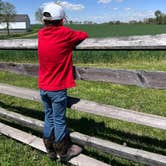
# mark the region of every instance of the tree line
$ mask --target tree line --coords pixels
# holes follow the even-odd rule
[[[141,21],[142,20],[136,21],[138,20],[131,20],[127,23],[132,24],[159,24],[163,25],[161,24],[166,24],[166,14],[161,12],[160,10],[156,10],[154,13],[154,17],[150,18],[145,18],[145,19]],[[110,21],[107,23],[112,24],[120,24],[124,23],[118,20],[114,21]]]
[[[161,12],[162,11],[158,10],[156,12],[155,10],[154,16],[155,14],[155,18],[148,18],[144,20],[145,23],[154,24],[166,24],[166,14]]]

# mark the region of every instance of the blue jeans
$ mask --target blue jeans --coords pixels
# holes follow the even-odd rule
[[[47,139],[48,137],[49,139],[52,133],[53,133],[55,137],[55,143],[57,143],[61,141],[64,137],[65,135],[69,134],[69,132],[66,125],[66,115],[67,97],[67,90],[65,89],[66,90],[54,91],[48,91],[40,90],[40,93],[43,104],[45,116],[44,122],[43,137]]]

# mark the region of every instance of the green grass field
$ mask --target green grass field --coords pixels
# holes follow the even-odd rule
[[[65,24],[67,25],[64,25],[77,30],[82,30],[86,31],[89,35],[89,37],[95,38],[116,37],[126,36],[141,35],[150,35],[161,34],[166,33],[166,25],[145,24],[114,24],[116,25],[108,24],[94,24],[90,25],[76,24],[78,25],[72,24]],[[3,36],[5,35],[0,36],[0,39],[11,38],[37,38],[37,31],[43,26],[38,24],[35,25],[36,24],[32,25],[31,31],[26,34],[21,35],[17,34],[15,35],[11,35],[11,37]]]
[[[86,25],[80,24],[76,25],[74,24],[70,24],[68,25],[64,25],[77,30],[81,30],[85,31],[90,35],[88,36],[93,38],[118,37],[124,36],[143,35],[152,35],[166,33],[166,25],[162,25],[144,24],[119,24],[115,25],[107,24],[98,24]],[[38,36],[35,34],[38,30],[38,29],[42,27],[42,25],[33,25],[32,27],[32,31],[30,32],[31,36],[29,36],[25,35],[25,38],[35,38]]]
[[[85,113],[79,113],[73,110],[68,109],[67,114],[68,125],[71,130],[80,132],[89,135],[115,142],[121,144],[127,144],[127,146],[133,147],[161,154],[166,155],[166,132],[162,130],[117,120],[100,117]],[[107,104],[142,112],[149,113],[166,117],[166,90],[146,89],[134,86],[126,86],[108,83],[87,81],[77,81],[77,87],[69,90],[69,95],[98,102],[99,103]],[[88,66],[114,68],[153,70],[166,71],[166,51],[83,51],[74,51],[74,64],[78,66]],[[63,165],[58,162],[51,162],[46,156],[46,155],[40,152],[6,137],[1,135],[0,138],[0,165],[5,166],[19,166],[38,165],[42,166],[59,165]],[[155,34],[166,33],[166,25],[114,25],[71,25],[72,28],[86,30],[90,35],[90,37],[102,37],[123,36],[136,35]],[[0,107],[42,120],[43,120],[43,115],[41,103],[34,102],[0,94]],[[3,62],[31,63],[37,63],[37,51],[9,51],[0,50],[0,61]],[[0,82],[3,83],[35,89],[37,89],[37,78],[18,75],[6,72],[0,72]],[[85,148],[84,153],[88,155],[101,160],[114,166],[142,166],[140,164],[126,160],[104,153],[99,152],[93,149]],[[34,25],[31,33],[23,37],[30,38],[36,38],[36,33],[40,25]],[[42,138],[42,134],[28,128],[22,128],[18,125],[14,124],[15,128],[20,128],[27,131],[27,132],[36,134]],[[14,125],[10,122],[0,119],[1,122],[11,125]]]

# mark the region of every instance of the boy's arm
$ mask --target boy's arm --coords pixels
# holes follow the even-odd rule
[[[75,30],[72,31],[71,40],[74,47],[79,44],[84,40],[87,38],[88,38],[88,34],[86,32],[80,31],[73,31]]]

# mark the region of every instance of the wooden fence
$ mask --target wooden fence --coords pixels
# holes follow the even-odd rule
[[[166,72],[158,71],[121,70],[90,68],[85,68],[75,67],[76,78],[82,80],[88,80],[109,82],[128,85],[134,85],[149,88],[166,89]],[[71,97],[68,97],[68,107],[78,111],[87,112],[93,114],[135,123],[156,128],[163,130],[166,130],[166,118],[164,117],[138,112],[109,105],[101,104],[94,102]],[[166,156],[161,155],[137,149],[124,146],[108,141],[82,134],[74,131],[71,135],[72,141],[83,146],[89,146],[101,151],[117,156],[149,165],[158,165],[162,166],[166,165]],[[166,35],[157,35],[155,36],[141,36],[101,39],[88,39],[75,48],[78,50],[147,50],[166,50]],[[35,136],[30,135],[24,132],[1,123],[0,124],[0,132],[13,138],[45,152],[45,149],[41,139]],[[43,127],[43,122],[29,117],[0,108],[0,117],[8,120],[13,121],[24,126],[27,126],[33,129],[41,131]],[[4,84],[0,84],[0,93],[17,97],[40,102],[40,98],[38,92],[34,90]],[[19,40],[0,40],[0,49],[25,50],[37,50],[37,40],[29,39]],[[18,74],[30,75],[37,76],[38,65],[26,64],[0,63],[0,70],[14,72]],[[89,165],[94,166],[103,165],[109,165],[105,163],[81,154],[81,155],[71,160],[70,162],[75,165]]]

